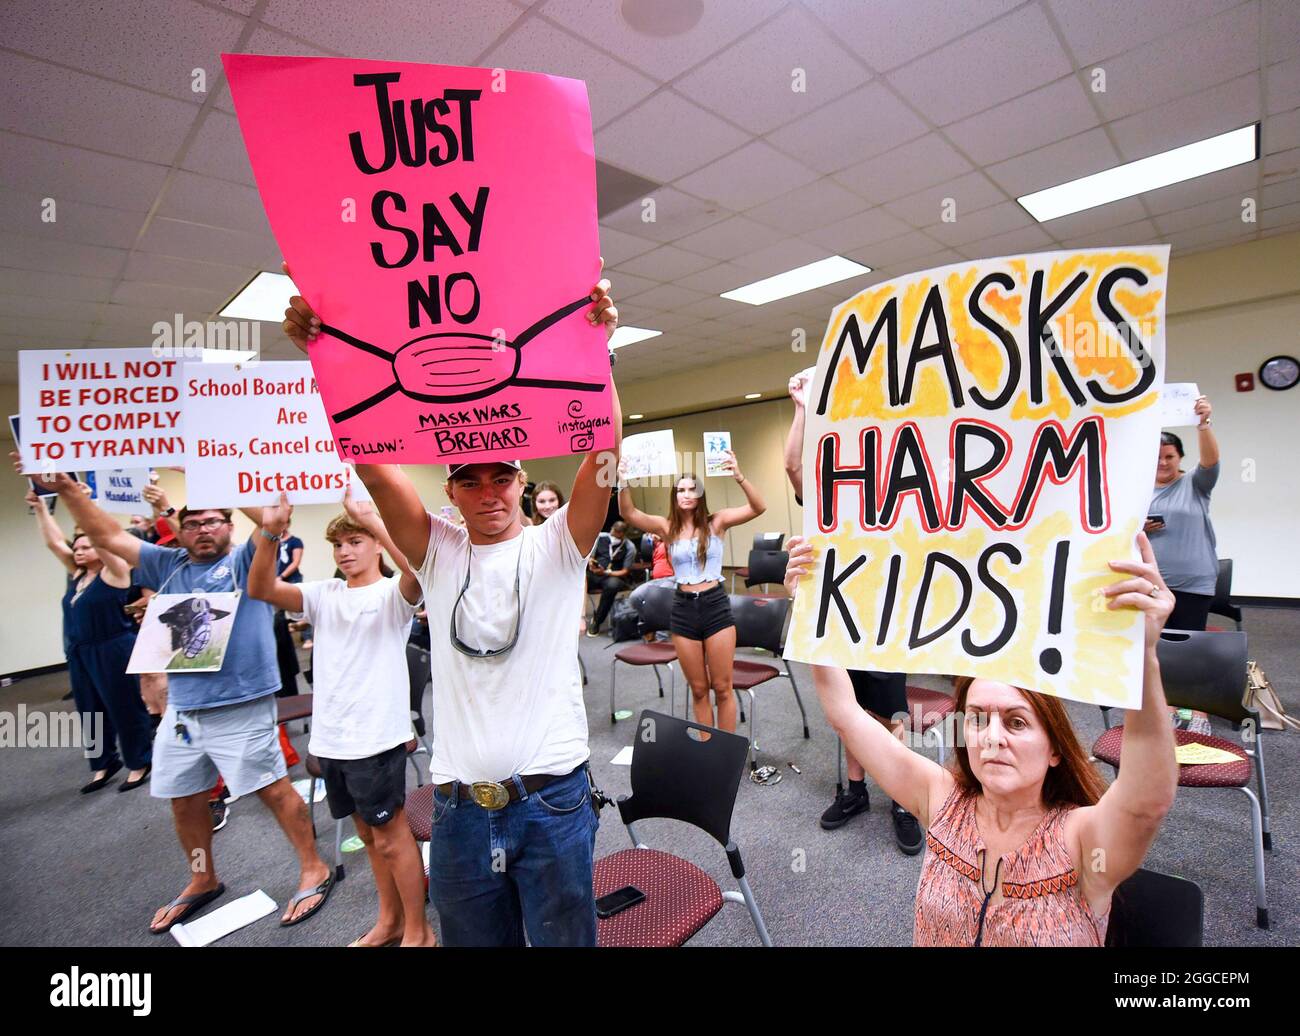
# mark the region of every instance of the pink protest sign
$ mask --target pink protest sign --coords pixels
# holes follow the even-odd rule
[[[583,452],[612,445],[610,374],[604,331],[585,319],[599,267],[593,146],[587,93],[582,81],[524,72],[364,60],[224,54],[223,60],[249,155],[271,226],[299,289],[317,311],[325,330],[309,352],[340,457],[372,463],[462,462]]]

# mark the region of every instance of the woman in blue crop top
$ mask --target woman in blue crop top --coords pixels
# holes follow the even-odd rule
[[[732,685],[736,632],[727,594],[722,585],[723,532],[764,514],[765,505],[755,486],[740,472],[734,453],[728,452],[728,474],[735,478],[746,496],[746,505],[709,512],[703,484],[694,474],[684,474],[676,481],[668,517],[645,514],[634,506],[629,488],[620,484],[618,496],[620,515],[632,525],[665,539],[677,584],[670,620],[671,637],[683,672],[691,688],[695,720],[702,724],[734,732],[737,724],[737,707]],[[709,694],[711,688],[716,702],[716,720]]]

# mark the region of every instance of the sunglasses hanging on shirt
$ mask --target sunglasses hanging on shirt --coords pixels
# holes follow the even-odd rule
[[[520,544],[517,556],[514,590],[516,613],[510,638],[504,646],[497,648],[475,648],[466,644],[459,638],[457,630],[457,617],[459,608],[469,586],[473,555],[472,546],[469,547],[469,558],[464,583],[453,606],[450,623],[450,638],[453,648],[470,658],[489,658],[502,656],[512,650],[518,639],[522,613],[520,590],[520,576],[523,542],[523,537],[519,536]]]

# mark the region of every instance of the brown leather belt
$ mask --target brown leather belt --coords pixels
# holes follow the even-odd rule
[[[497,810],[520,799],[518,786],[513,779],[502,783],[485,781],[469,783],[455,782],[436,785],[435,790],[450,798],[454,785],[459,784],[458,798],[462,801],[473,801],[484,809]],[[535,774],[522,776],[519,781],[527,794],[533,794],[553,782],[572,775],[581,766],[565,775]]]

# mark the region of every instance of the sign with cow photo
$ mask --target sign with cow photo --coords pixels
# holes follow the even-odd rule
[[[127,673],[217,672],[223,666],[241,592],[187,593],[157,594],[150,598],[127,669]]]

